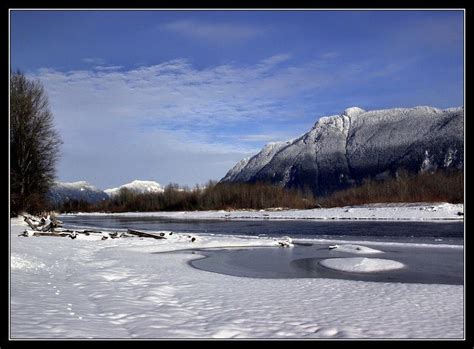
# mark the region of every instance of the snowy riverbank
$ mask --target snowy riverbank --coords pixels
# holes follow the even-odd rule
[[[155,217],[182,219],[263,219],[288,220],[292,219],[299,220],[372,220],[395,221],[463,221],[463,204],[435,203],[417,203],[413,204],[405,203],[403,204],[377,204],[331,208],[323,208],[303,210],[293,210],[273,209],[256,211],[246,210],[224,211],[226,210],[214,211],[191,211],[169,212],[138,212],[116,213],[112,214],[108,213],[80,213],[76,214],[97,215],[132,216]]]
[[[228,276],[195,269],[188,264],[190,260],[202,257],[185,250],[204,247],[257,246],[276,246],[276,240],[269,238],[199,235],[194,243],[184,234],[175,233],[166,240],[138,239],[91,240],[86,237],[74,239],[53,237],[17,237],[25,227],[21,220],[11,219],[11,338],[341,338],[463,338],[463,287],[457,285],[412,284],[320,279],[259,279]]]

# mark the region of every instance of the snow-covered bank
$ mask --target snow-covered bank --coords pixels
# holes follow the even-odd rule
[[[182,250],[202,247],[247,246],[276,246],[274,238],[199,235],[193,243],[185,234],[174,233],[165,240],[144,239],[84,240],[53,237],[17,237],[25,227],[19,219],[12,221],[11,240],[11,338],[284,338],[463,338],[463,287],[454,285],[382,283],[327,279],[259,279],[235,277],[197,270],[188,265],[189,261],[202,256]]]
[[[373,204],[369,205],[331,208],[323,208],[303,210],[266,210],[254,211],[246,210],[226,211],[222,210],[218,211],[191,211],[169,212],[138,212],[116,213],[112,214],[108,213],[77,213],[78,216],[82,214],[89,215],[138,216],[149,217],[156,217],[180,219],[233,219],[237,220],[244,219],[307,220],[372,220],[395,221],[463,221],[463,204],[435,203],[430,204],[422,203],[417,204]]]

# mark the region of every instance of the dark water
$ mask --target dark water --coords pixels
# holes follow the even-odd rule
[[[296,241],[295,248],[262,248],[197,250],[206,257],[189,263],[194,267],[203,270],[237,276],[263,278],[328,278],[383,282],[404,282],[452,284],[463,284],[464,266],[464,250],[458,245],[463,245],[464,227],[462,222],[430,223],[426,222],[348,221],[244,220],[182,220],[147,217],[89,216],[61,216],[65,227],[92,227],[118,231],[130,228],[148,231],[170,230],[177,232],[200,234],[261,236],[277,237],[290,236]],[[372,273],[349,273],[329,269],[318,264],[322,259],[336,257],[361,257],[389,259],[399,261],[405,265],[404,269]],[[364,245],[383,251],[383,254],[364,255],[347,253],[328,249],[328,244],[313,244],[303,240],[304,244],[298,239],[321,239],[404,243],[391,245]],[[439,245],[434,247],[414,245],[424,243]],[[441,246],[446,244],[459,246],[454,248]]]
[[[396,246],[374,246],[363,244],[385,252],[378,254],[354,254],[328,249],[328,244],[315,244],[311,246],[297,246],[293,248],[251,248],[241,249],[199,250],[199,254],[203,254],[206,258],[195,260],[190,263],[194,267],[203,270],[236,276],[260,278],[324,278],[379,282],[427,283],[432,284],[448,284],[463,285],[464,276],[463,249],[459,248],[409,246],[410,245]],[[406,265],[403,269],[370,273],[357,273],[337,271],[322,266],[318,263],[325,258],[343,258],[346,257],[360,257],[390,259],[400,262]]]
[[[178,232],[235,235],[264,236],[279,237],[287,235],[296,238],[320,238],[357,240],[362,238],[377,241],[423,242],[449,244],[463,244],[463,234],[464,230],[462,222],[451,222],[435,223],[419,222],[333,221],[328,221],[265,220],[261,221],[253,220],[181,220],[150,217],[82,216],[62,216],[61,219],[67,227],[95,227],[116,230],[124,230],[128,228],[153,231],[164,230],[169,230]]]

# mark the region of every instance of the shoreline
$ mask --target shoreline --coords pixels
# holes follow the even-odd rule
[[[90,215],[120,217],[154,217],[168,219],[195,220],[306,220],[329,221],[377,221],[412,222],[416,221],[423,222],[464,222],[464,204],[436,203],[403,203],[401,204],[376,204],[330,208],[320,208],[303,210],[291,209],[242,210],[188,211],[166,211],[144,212],[128,212],[116,213],[94,212],[62,213],[58,216],[73,216]]]

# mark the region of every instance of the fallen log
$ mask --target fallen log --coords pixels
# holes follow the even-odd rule
[[[47,236],[64,237],[70,237],[71,235],[70,233],[66,233],[52,232],[35,232],[34,231],[33,236]]]
[[[43,226],[41,229],[43,232],[51,231],[49,230],[53,231],[53,226],[51,221],[50,223],[47,223],[49,224]]]
[[[152,238],[157,239],[166,239],[166,237],[164,236],[156,235],[135,230],[129,229],[128,228],[127,233],[133,235],[140,237]]]
[[[71,235],[71,233],[53,232],[47,232],[35,231],[31,231],[25,230],[24,232],[19,235],[19,236],[23,236],[27,237],[36,236],[36,237],[41,236],[46,236],[65,237],[70,237]]]
[[[71,229],[58,228],[60,229],[57,229],[53,232],[63,233],[80,234],[82,234],[88,236],[91,234],[87,231],[69,230]],[[102,232],[96,232],[99,234]]]
[[[36,229],[30,230],[26,230],[18,236],[30,237],[33,236],[41,236],[68,237],[74,239],[80,234],[88,236],[92,234],[102,235],[102,240],[105,240],[109,238],[114,239],[124,237],[132,237],[137,236],[143,238],[166,239],[165,234],[161,233],[157,235],[140,231],[129,229],[125,232],[104,232],[93,230],[73,230],[60,228],[59,230],[53,231],[41,231]]]
[[[80,232],[89,234],[90,233],[102,234],[102,231],[93,230],[87,229],[81,231]]]
[[[36,225],[32,222],[30,218],[26,217],[24,217],[24,221],[29,225],[31,229],[36,230],[37,230],[38,225]]]
[[[31,217],[27,216],[22,216],[24,217],[24,221],[28,224],[30,228],[36,231],[41,231],[45,232],[49,231],[53,232],[55,228],[59,228],[62,226],[62,222],[58,221],[55,217],[52,217],[48,215],[45,219],[45,217],[41,217],[39,220],[32,216]]]

